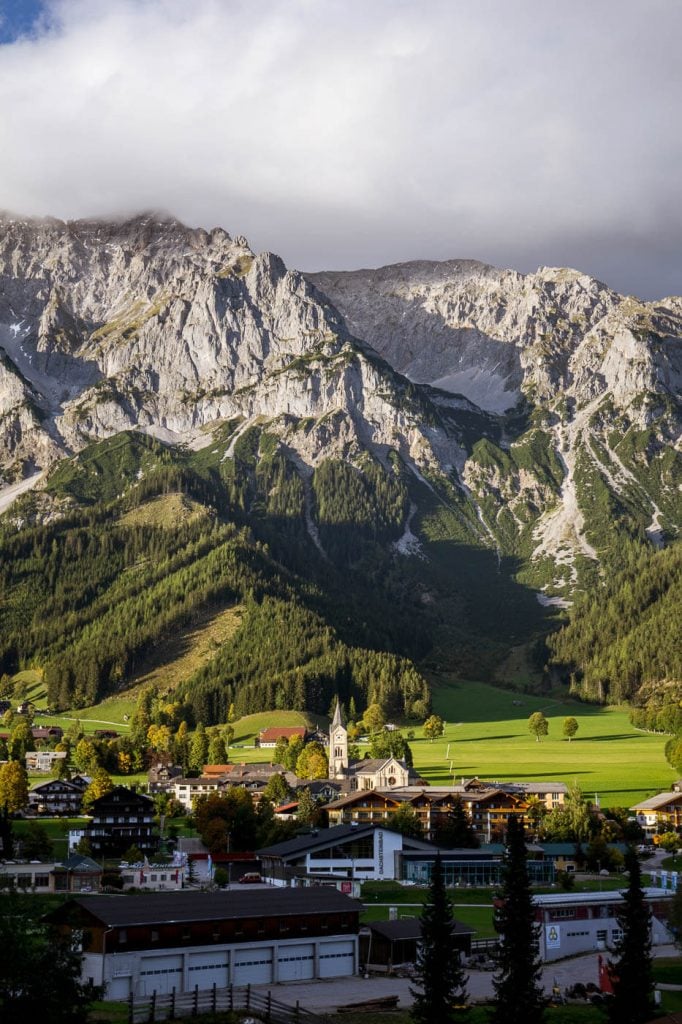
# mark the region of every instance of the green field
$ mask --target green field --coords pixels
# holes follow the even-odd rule
[[[481,683],[450,680],[433,688],[433,708],[447,723],[444,738],[431,742],[420,736],[421,729],[415,729],[417,738],[412,744],[415,766],[431,784],[447,784],[462,777],[504,781],[531,781],[547,779],[578,783],[586,795],[593,800],[595,792],[603,806],[629,806],[670,786],[677,776],[664,757],[665,736],[638,732],[630,725],[627,708],[599,706],[502,690]],[[542,710],[549,721],[549,734],[539,742],[528,732],[527,718],[536,710]],[[569,715],[579,721],[579,732],[570,743],[562,737],[562,722]]]
[[[432,784],[447,784],[476,776],[486,780],[525,781],[549,779],[578,784],[591,800],[596,793],[602,806],[629,806],[670,786],[677,776],[664,757],[665,736],[637,731],[630,725],[627,707],[603,707],[550,696],[529,695],[472,682],[440,677],[433,685],[433,708],[447,723],[444,737],[433,742],[424,739],[417,723],[405,723],[416,732],[412,745],[415,768]],[[254,740],[261,728],[271,725],[315,724],[327,728],[324,720],[295,711],[275,711],[249,715],[234,723],[235,735],[230,750],[231,760],[245,762],[270,760],[274,751],[255,748]],[[110,698],[93,707],[49,717],[36,716],[36,724],[59,724],[66,728],[78,717],[87,733],[107,726],[126,731],[135,708],[135,695],[129,693]],[[539,742],[528,732],[527,719],[533,711],[543,710],[549,722],[549,735]],[[44,707],[44,694],[38,673],[21,673],[29,697]],[[579,731],[570,744],[562,735],[563,719],[569,715],[578,719]]]

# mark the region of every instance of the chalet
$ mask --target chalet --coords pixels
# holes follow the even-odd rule
[[[321,879],[333,876],[354,879],[393,879],[398,877],[399,855],[404,851],[431,851],[432,859],[435,852],[427,843],[407,837],[388,828],[368,824],[364,826],[343,825],[325,829],[315,829],[309,833],[257,851],[264,879],[275,886],[287,886],[300,884],[301,879],[313,876]]]
[[[175,780],[182,777],[182,767],[172,764],[170,757],[168,762],[155,761],[151,766],[148,772],[148,793],[153,794],[172,791],[173,785]]]
[[[620,891],[585,893],[560,893],[534,896],[535,916],[540,929],[540,950],[543,961],[550,961],[591,951],[610,950],[622,935],[616,915],[623,903],[624,895]],[[673,940],[666,924],[672,900],[672,893],[663,889],[648,888],[644,890],[645,900],[652,912],[651,929],[651,940],[653,945],[666,944]]]
[[[400,805],[407,802],[419,819],[424,835],[432,838],[454,807],[459,800],[468,815],[478,839],[485,842],[502,840],[510,814],[527,821],[528,810],[536,799],[549,809],[563,803],[567,787],[562,783],[548,782],[540,784],[510,783],[482,783],[478,780],[471,780],[460,785],[446,787],[415,785],[390,788],[374,788],[371,793],[360,790],[341,796],[326,805],[330,824],[357,822],[386,822]]]
[[[34,741],[39,742],[61,742],[63,735],[63,731],[61,727],[57,726],[53,726],[45,727],[42,726],[38,727],[32,727],[31,731]]]
[[[111,729],[97,729],[94,733],[95,737],[100,740],[114,740],[118,738],[120,734],[116,731]]]
[[[304,743],[307,737],[308,731],[305,726],[298,726],[294,727],[271,727],[261,730],[256,740],[256,746],[267,748],[274,748],[280,739],[285,739],[288,743],[291,739],[300,738]]]
[[[150,853],[157,849],[159,842],[158,835],[154,829],[154,817],[155,809],[152,799],[121,786],[117,786],[109,793],[95,800],[91,807],[91,820],[84,830],[93,854],[97,856],[111,856],[120,855],[133,845],[137,847],[144,853]]]
[[[81,813],[83,794],[86,787],[79,784],[73,780],[53,779],[32,787],[28,795],[28,808],[37,814],[64,815],[74,816]]]
[[[660,793],[656,796],[643,801],[629,808],[635,815],[637,821],[649,837],[662,830],[667,831],[679,831],[682,827],[682,792],[676,791]]]
[[[359,903],[334,890],[321,887],[302,890],[269,889],[206,893],[190,891],[120,897],[100,896],[71,900],[47,915],[46,920],[81,942],[83,980],[106,985],[108,1000],[165,993],[234,985],[261,984],[351,976],[358,972]]]

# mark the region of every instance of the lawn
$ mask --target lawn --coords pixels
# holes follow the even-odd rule
[[[449,784],[462,777],[504,781],[512,780],[529,781],[551,779],[571,783],[575,780],[592,800],[597,793],[602,806],[628,806],[669,787],[676,776],[664,758],[665,736],[638,732],[630,725],[627,708],[594,706],[565,699],[522,694],[498,689],[482,683],[446,680],[433,688],[433,708],[447,723],[444,737],[431,742],[422,737],[418,727],[412,747],[415,766],[431,784]],[[541,709],[549,721],[549,734],[539,742],[528,731],[528,716]],[[562,736],[563,718],[574,716],[579,724],[578,734],[570,743]]]
[[[82,828],[89,819],[83,818],[65,818],[41,818],[37,821],[46,831],[53,846],[54,859],[59,860],[64,859],[68,854],[68,830]],[[12,829],[16,839],[20,839],[23,834],[30,824],[30,820],[24,819],[17,819],[12,822]]]

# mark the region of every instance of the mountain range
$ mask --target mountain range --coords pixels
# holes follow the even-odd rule
[[[358,572],[369,586],[373,570],[411,590],[429,620],[428,637],[407,654],[428,656],[433,666],[461,668],[468,636],[495,650],[480,660],[488,671],[551,629],[552,604],[565,607],[625,567],[632,544],[651,553],[678,541],[682,498],[681,467],[682,297],[642,303],[572,269],[543,268],[526,275],[472,261],[412,262],[370,270],[302,274],[222,230],[191,229],[169,217],[145,215],[121,222],[34,220],[5,215],[0,218],[0,501],[6,537],[55,524],[99,503],[123,502],[163,468],[196,476],[191,498],[253,530],[287,568],[304,578],[315,561],[318,587],[326,572]],[[499,605],[515,604],[507,635],[498,647]],[[198,477],[223,488],[200,492]],[[400,642],[383,637],[382,645],[398,650]],[[113,454],[123,441],[125,459]]]

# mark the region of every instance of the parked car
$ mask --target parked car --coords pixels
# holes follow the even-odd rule
[[[259,872],[251,872],[245,874],[239,878],[239,882],[243,884],[248,884],[261,883],[263,880]]]

